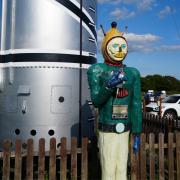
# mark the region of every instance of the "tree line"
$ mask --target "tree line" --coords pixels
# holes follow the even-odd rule
[[[162,76],[157,74],[155,75],[148,75],[145,77],[141,77],[141,88],[143,92],[146,92],[147,90],[162,91],[162,90],[169,91],[177,92],[177,93],[179,92],[180,94],[180,80],[176,79],[175,77],[167,76]]]

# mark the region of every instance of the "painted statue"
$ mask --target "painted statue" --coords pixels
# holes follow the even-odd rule
[[[141,99],[140,76],[139,72],[137,69],[124,65],[123,62],[128,52],[128,45],[126,40],[123,36],[122,32],[118,31],[116,21],[111,24],[112,28],[106,33],[104,33],[104,38],[102,44],[102,52],[104,59],[104,63],[98,63],[91,66],[88,70],[88,79],[91,95],[92,102],[94,106],[98,108],[99,112],[99,120],[98,124],[99,134],[98,141],[100,156],[102,175],[102,180],[127,180],[127,164],[128,156],[129,136],[130,132],[134,134],[134,153],[138,152],[140,141],[139,134],[141,133],[142,125],[142,114]]]

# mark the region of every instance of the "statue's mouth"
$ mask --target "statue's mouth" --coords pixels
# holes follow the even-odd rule
[[[118,52],[114,54],[114,57],[119,58],[124,58],[125,57],[125,53],[121,51],[122,52]]]

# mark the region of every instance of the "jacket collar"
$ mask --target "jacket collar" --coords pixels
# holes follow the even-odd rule
[[[125,66],[121,63],[113,63],[112,61],[106,60],[105,59],[105,63],[111,66],[121,67]]]

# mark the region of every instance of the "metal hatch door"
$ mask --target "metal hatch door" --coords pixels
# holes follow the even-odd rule
[[[52,86],[51,93],[51,111],[52,113],[61,114],[67,114],[72,112],[72,87],[70,86]]]

